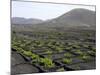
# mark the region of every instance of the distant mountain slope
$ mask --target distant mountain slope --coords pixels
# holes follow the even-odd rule
[[[74,9],[64,14],[57,18],[53,19],[50,21],[50,20],[41,24],[38,25],[51,26],[61,26],[59,27],[64,26],[72,26],[70,27],[75,26],[87,26],[85,27],[95,26],[96,22],[95,19],[97,18],[95,17],[96,15],[94,11],[86,10],[88,9],[84,9],[78,8],[80,9]]]
[[[44,21],[37,19],[35,19],[31,18],[33,19],[29,19],[18,17],[14,17],[11,19],[13,25],[14,24],[26,24],[24,25],[29,24],[38,24],[43,22]]]
[[[95,11],[87,10],[88,9],[77,8],[79,9],[74,9],[68,12],[67,12],[64,14],[54,19],[49,20],[45,21],[38,20],[40,21],[35,20],[33,21],[32,19],[32,23],[30,26],[29,24],[26,20],[27,23],[24,23],[27,25],[19,25],[21,26],[16,25],[12,26],[15,31],[15,28],[18,32],[18,30],[22,30],[23,28],[24,32],[26,30],[32,30],[30,31],[35,30],[39,30],[37,29],[42,30],[47,30],[51,29],[49,30],[53,29],[56,30],[54,29],[59,30],[61,30],[59,29],[64,30],[72,28],[73,30],[73,28],[80,29],[91,29],[95,30],[96,26],[96,15]],[[24,22],[26,21],[23,19],[19,19],[17,20],[18,22],[17,21],[16,23],[16,18],[11,21],[13,22],[17,24],[19,23],[20,24]],[[29,20],[31,21],[30,18]],[[20,20],[21,22],[18,21]],[[15,22],[14,21],[15,19]]]
[[[74,9],[70,11],[67,13],[66,13],[58,18],[57,20],[61,22],[65,22],[64,23],[68,21],[66,20],[70,21],[69,20],[73,21],[77,21],[87,24],[91,25],[95,25],[96,13],[95,12],[90,10],[84,9],[78,8],[80,9]]]

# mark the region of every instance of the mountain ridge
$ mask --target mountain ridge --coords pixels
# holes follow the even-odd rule
[[[17,17],[13,17],[11,20],[12,24],[36,24],[44,22],[43,21],[43,20],[32,18],[26,19],[28,18]]]
[[[49,27],[50,28],[66,28],[64,29],[68,28],[66,29],[71,28],[76,28],[74,27],[82,29],[81,28],[87,29],[86,28],[90,29],[89,28],[95,29],[96,27],[96,12],[94,11],[89,10],[81,8],[76,8],[78,9],[74,9],[68,12],[67,12],[64,14],[56,18],[50,20],[44,21],[43,21],[40,23],[35,23],[34,25],[34,23],[30,25],[28,23],[26,26],[27,29],[28,27],[32,29],[33,28],[37,29],[35,28],[39,29],[42,28],[40,29],[45,29]],[[21,29],[21,26],[23,27],[25,25],[22,25],[20,26]],[[18,26],[17,26],[16,24],[17,28],[19,28]]]

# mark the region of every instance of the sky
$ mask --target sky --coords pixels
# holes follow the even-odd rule
[[[94,11],[95,11],[95,7],[93,6],[88,6],[78,5],[74,5],[60,4],[56,4],[46,3],[42,3],[28,2],[24,2],[12,1],[12,17],[20,17],[29,18],[33,18],[45,20],[52,19],[62,15],[63,14],[73,9],[78,8],[83,8],[88,9]]]

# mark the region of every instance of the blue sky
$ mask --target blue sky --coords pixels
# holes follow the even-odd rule
[[[31,18],[35,18],[45,20],[55,18],[73,9],[78,8],[83,8],[95,11],[95,7],[93,6],[86,6],[74,5],[56,4],[45,3],[41,3],[27,2],[19,2],[13,1],[12,4],[12,17],[18,17]]]

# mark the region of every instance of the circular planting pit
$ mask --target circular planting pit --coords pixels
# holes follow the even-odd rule
[[[39,50],[32,50],[33,53],[42,53],[46,51],[41,49]]]
[[[84,70],[95,69],[96,67],[95,62],[89,62],[87,63],[80,63],[69,65],[65,66],[68,68],[71,68],[75,70]]]
[[[26,62],[24,58],[19,54],[16,52],[12,51],[11,57],[12,56],[11,60],[12,64],[11,65],[13,66],[17,64],[24,63]]]
[[[50,55],[46,54],[42,56],[49,58],[53,60],[61,58],[65,57],[64,56],[64,54],[62,53],[58,54],[52,54]]]
[[[19,64],[12,67],[13,69],[12,68],[11,73],[12,75],[21,74],[25,74],[34,73],[38,73],[39,72],[38,68],[37,68],[30,64],[26,64],[22,63],[23,64]]]
[[[66,71],[68,70],[63,67],[59,65],[54,64],[56,65],[55,66],[51,68],[47,68],[42,65],[36,64],[34,65],[38,66],[41,70],[41,71],[46,72],[58,72],[58,69],[63,68],[64,68],[65,72]]]
[[[56,61],[62,65],[62,66],[66,66],[78,63],[84,62],[84,61],[77,58],[64,58],[55,60]]]

